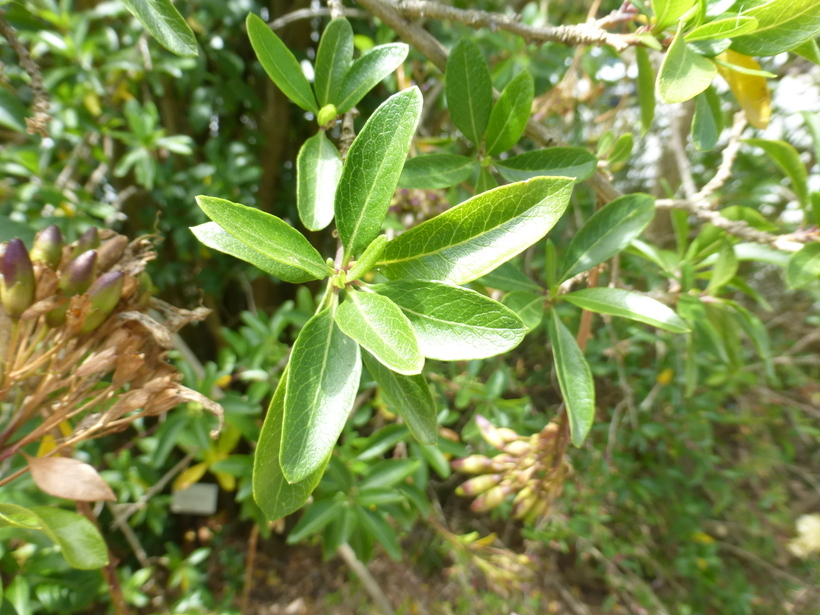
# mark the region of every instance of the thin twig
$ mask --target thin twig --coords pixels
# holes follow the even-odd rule
[[[722,152],[722,161],[717,171],[713,177],[692,199],[698,201],[706,200],[715,192],[720,189],[731,176],[731,169],[741,146],[741,139],[742,133],[746,126],[746,117],[744,112],[740,111],[734,115],[732,128],[727,145]]]
[[[257,524],[253,524],[248,541],[248,545],[245,568],[242,595],[241,593],[240,612],[244,614],[249,613],[250,594],[253,584],[253,577],[255,561],[257,551],[259,534],[259,528]]]
[[[308,19],[325,16],[333,16],[333,8],[326,8],[318,7],[316,8],[309,8],[299,9],[285,15],[269,23],[268,26],[273,30],[279,29],[290,23],[303,19]],[[367,12],[357,9],[343,8],[343,16],[350,18],[365,18],[369,16]]]
[[[678,108],[669,107],[669,112],[671,128],[670,143],[672,151],[678,170],[685,197],[690,200],[693,199],[697,192],[692,173],[690,161],[686,153],[682,127],[682,116],[687,115],[682,105],[678,105]]]
[[[327,4],[330,11],[330,15],[332,19],[343,18],[345,13],[345,9],[342,0],[327,0]]]
[[[394,611],[387,597],[384,593],[376,580],[365,565],[357,558],[353,550],[348,544],[344,543],[338,547],[337,552],[340,556],[359,579],[367,592],[385,615],[393,615]]]

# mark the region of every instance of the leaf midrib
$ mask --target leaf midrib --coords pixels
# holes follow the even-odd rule
[[[294,257],[300,264],[295,264],[284,259],[267,253],[238,237],[223,227],[222,228],[230,235],[251,249],[268,258],[286,265],[303,269],[305,271],[314,275],[321,271],[320,279],[328,275],[322,266],[315,269],[310,268],[306,265],[318,266],[318,263],[310,260],[297,253],[287,249],[285,246],[281,246],[283,252]],[[265,241],[263,236],[256,233],[254,227],[249,225],[248,229],[249,233],[256,239],[260,240],[260,245],[264,245]]]

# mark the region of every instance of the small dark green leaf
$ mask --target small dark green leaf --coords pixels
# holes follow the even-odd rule
[[[545,295],[541,294],[535,294],[531,292],[523,291],[514,291],[505,295],[502,300],[502,304],[509,308],[519,316],[526,326],[529,331],[540,325],[544,312]]]
[[[518,291],[528,291],[537,293],[543,290],[540,286],[531,280],[515,265],[511,262],[506,262],[494,270],[475,281],[486,287],[507,292]]]
[[[582,148],[568,147],[556,147],[528,152],[499,161],[493,163],[500,175],[510,182],[515,182],[542,176],[551,176],[572,177],[578,182],[589,178],[595,171],[597,164],[597,159],[594,154]]]
[[[820,243],[812,243],[805,246],[800,250],[792,255],[788,263],[786,279],[790,288],[801,288],[817,280],[820,276]]]
[[[370,435],[361,446],[362,452],[355,457],[359,460],[364,461],[378,458],[395,448],[398,443],[406,439],[409,434],[408,426],[396,423],[390,424]],[[375,359],[365,351],[361,354],[367,367],[369,364],[366,359],[369,355],[371,362]],[[374,362],[381,365],[377,360]],[[386,369],[382,365],[382,369]]]
[[[692,51],[687,45],[679,27],[678,33],[666,53],[657,78],[657,89],[660,100],[665,103],[674,103],[683,102],[697,96],[710,85],[717,73],[717,67],[714,62]]]
[[[447,60],[445,86],[445,91],[448,105],[453,122],[460,131],[477,146],[480,144],[488,124],[492,106],[492,82],[487,63],[478,46],[468,38],[462,38],[452,50]]]
[[[488,191],[498,187],[498,183],[492,172],[487,168],[481,166],[475,185],[475,194],[477,195]]]
[[[332,96],[330,101],[337,107],[338,113],[342,114],[348,111],[361,101],[364,95],[400,66],[407,56],[409,49],[405,43],[392,43],[376,47],[356,60],[347,72],[344,78],[340,93]]]
[[[652,298],[622,289],[600,287],[583,289],[563,296],[565,300],[583,309],[598,313],[628,318],[676,333],[685,333],[690,330],[686,323],[670,308]]]
[[[714,294],[734,277],[738,268],[738,261],[731,243],[724,241],[712,270],[710,280],[705,292],[708,294]]]
[[[655,100],[655,77],[654,70],[647,49],[640,46],[636,48],[636,56],[638,68],[638,96],[641,113],[641,118],[642,134],[645,134],[650,128],[654,118],[656,101]]]
[[[510,149],[516,144],[523,133],[530,115],[534,94],[534,82],[530,72],[525,70],[520,73],[507,84],[493,108],[489,120],[486,133],[486,152],[490,155],[497,155]]]
[[[123,4],[143,25],[146,29],[163,47],[180,56],[187,57],[193,57],[198,55],[198,49],[195,36],[185,20],[176,9],[170,0],[122,0]]]
[[[474,159],[458,155],[442,153],[435,153],[417,156],[406,161],[399,180],[399,187],[406,188],[426,189],[426,190],[446,188],[456,185],[468,179],[475,169],[476,163]]]
[[[314,87],[319,106],[323,107],[330,103],[340,95],[345,75],[351,66],[354,46],[353,41],[354,37],[352,28],[349,22],[343,18],[332,19],[324,31],[319,44],[316,57]]]
[[[320,130],[317,134],[305,141],[297,156],[297,204],[300,218],[305,227],[313,231],[323,230],[332,220],[334,215],[334,200],[337,187],[342,171],[342,159],[334,144],[327,138],[324,130]]]
[[[805,165],[800,158],[799,154],[793,146],[784,141],[757,139],[745,139],[745,143],[759,147],[765,151],[786,174],[791,180],[794,192],[798,196],[801,206],[806,207],[809,203],[808,175]]]
[[[697,96],[691,132],[694,145],[699,151],[709,151],[717,144],[722,128],[722,117],[720,109],[720,102],[713,88],[709,87],[702,93]]]
[[[360,485],[360,489],[385,488],[393,487],[402,482],[408,477],[413,474],[421,461],[414,459],[387,459],[379,462],[372,467]]]
[[[389,525],[379,513],[364,509],[360,506],[356,506],[356,510],[359,522],[364,528],[367,528],[374,538],[383,546],[390,557],[396,561],[401,561],[401,550],[395,530]]]
[[[304,513],[297,524],[289,534],[287,540],[287,544],[295,544],[312,535],[321,532],[341,511],[342,503],[338,501],[324,499],[312,504]]]

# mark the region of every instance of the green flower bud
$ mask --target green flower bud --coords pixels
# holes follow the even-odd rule
[[[453,470],[469,474],[481,474],[493,469],[493,461],[490,459],[482,455],[470,455],[470,456],[452,461],[450,464]]]
[[[82,294],[90,287],[96,276],[97,252],[93,249],[85,252],[76,257],[71,261],[63,272],[59,284],[60,288],[65,296],[70,296]]]
[[[61,259],[63,244],[63,238],[60,229],[55,225],[51,225],[39,232],[35,239],[31,253],[31,259],[34,261],[40,261],[55,269],[59,264]]]
[[[321,109],[318,114],[317,119],[319,126],[325,126],[329,124],[335,120],[338,115],[336,107],[332,104],[328,104]]]
[[[87,333],[95,329],[102,324],[120,300],[125,276],[121,271],[105,273],[92,284],[87,293],[92,306],[81,328],[79,333]]]
[[[14,238],[8,244],[2,262],[2,268],[0,272],[4,278],[0,290],[2,297],[2,303],[9,317],[13,319],[18,319],[26,309],[33,304],[35,296],[35,281],[33,265],[26,247],[20,239]]]
[[[98,231],[96,227],[90,227],[87,231],[83,233],[77,241],[75,246],[72,251],[72,259],[90,250],[95,249],[100,246],[100,240]]]

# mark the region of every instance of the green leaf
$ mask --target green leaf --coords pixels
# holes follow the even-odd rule
[[[464,284],[491,271],[542,238],[554,225],[566,209],[574,182],[568,178],[536,178],[525,182],[503,186],[476,196],[409,230],[388,243],[381,266],[384,274],[390,279],[409,278],[450,282],[454,284]]]
[[[631,156],[634,146],[634,140],[631,133],[625,133],[619,137],[608,154],[606,160],[608,165],[612,168],[616,170],[622,166]]]
[[[305,141],[297,156],[297,204],[300,218],[305,227],[313,231],[321,230],[330,224],[334,215],[334,202],[335,194],[342,171],[342,158],[334,144],[327,138],[324,130],[320,130],[317,134]]]
[[[573,292],[563,296],[565,300],[583,309],[598,313],[627,318],[654,326],[675,333],[685,333],[690,330],[686,323],[671,309],[665,305],[649,297],[625,290],[620,289],[599,287],[600,288],[589,288]]]
[[[359,384],[361,365],[359,345],[341,332],[334,320],[333,309],[327,308],[312,317],[303,328],[293,347],[287,377],[280,461],[283,473],[289,483],[301,482],[325,463],[340,435],[352,407]]]
[[[801,114],[808,129],[812,136],[814,150],[815,160],[820,162],[820,113],[814,113],[803,111]]]
[[[556,147],[547,149],[531,151],[499,161],[493,163],[500,175],[510,182],[515,182],[542,176],[558,176],[575,178],[576,182],[582,181],[588,178],[595,172],[597,164],[597,157],[583,148],[565,147]]]
[[[296,511],[303,506],[320,481],[329,460],[329,456],[311,473],[301,481],[291,484],[285,479],[280,462],[280,454],[287,373],[287,367],[275,391],[263,424],[254,458],[252,485],[254,498],[268,520],[274,521]]]
[[[719,253],[717,260],[711,272],[710,280],[705,291],[708,294],[714,294],[734,277],[738,268],[738,261],[731,243],[724,241]]]
[[[342,502],[325,499],[314,503],[304,513],[297,524],[289,534],[287,540],[287,544],[295,544],[312,535],[320,532],[341,512]]]
[[[421,94],[417,87],[413,87],[392,96],[382,103],[369,119],[350,147],[336,193],[335,210],[337,227],[348,257],[360,252],[377,236],[395,190],[414,133],[419,120],[422,104]]]
[[[720,108],[720,101],[711,86],[697,96],[691,132],[694,145],[699,151],[709,151],[717,144],[722,128],[722,116]]]
[[[345,113],[355,106],[364,96],[368,92],[399,67],[404,62],[410,48],[404,43],[392,43],[376,47],[356,60],[346,74],[338,97],[332,96],[331,101],[337,108],[339,114]]]
[[[751,16],[743,15],[744,16],[734,15],[730,17],[713,21],[699,26],[688,32],[685,36],[686,42],[693,42],[697,41],[729,38],[733,38],[750,32],[754,30],[758,27],[757,19]]]
[[[820,243],[812,243],[806,245],[800,250],[792,255],[788,263],[786,275],[787,284],[791,288],[802,288],[815,281],[820,277]]]
[[[378,458],[395,448],[398,443],[406,439],[409,434],[409,430],[407,426],[402,424],[394,423],[386,426],[376,431],[367,438],[361,446],[362,452],[356,456],[356,460],[365,461]],[[368,354],[364,350],[363,359]]]
[[[481,166],[475,185],[475,194],[477,195],[488,191],[498,187],[498,183],[492,172],[487,168]]]
[[[375,265],[382,257],[388,241],[386,235],[380,235],[365,249],[360,258],[356,261],[347,273],[347,282],[355,281],[365,274],[372,270]]]
[[[692,51],[687,45],[680,28],[664,58],[657,79],[657,89],[660,100],[665,103],[677,103],[689,100],[704,91],[711,83],[717,74],[717,67],[714,62]]]
[[[729,220],[745,222],[754,228],[768,232],[776,233],[779,231],[779,227],[768,220],[760,213],[752,208],[738,205],[734,205],[719,210],[720,214]]]
[[[440,283],[402,280],[373,286],[373,290],[395,302],[408,318],[414,329],[421,353],[430,358],[442,360],[466,360],[490,357],[507,351],[517,346],[524,337],[526,328],[519,317],[508,308],[493,300],[472,290]]]
[[[361,525],[368,530],[371,535],[380,543],[391,558],[395,561],[401,561],[401,549],[399,545],[395,530],[387,523],[381,515],[375,512],[363,509],[362,507],[357,505],[355,509]]]
[[[544,312],[545,295],[541,294],[535,294],[531,292],[523,291],[514,291],[505,295],[502,300],[502,304],[514,311],[521,319],[529,331],[540,325]]]
[[[84,570],[98,569],[108,564],[108,549],[98,529],[85,517],[74,512],[51,506],[43,506],[27,508],[12,504],[0,503],[0,527],[13,527],[39,530],[46,534],[53,542],[59,546],[62,554],[68,564],[74,568]]]
[[[247,30],[253,48],[264,69],[272,80],[287,97],[304,110],[317,114],[319,109],[311,87],[298,61],[287,47],[262,19],[253,14],[249,14],[246,21]]]
[[[453,48],[447,60],[445,79],[445,93],[452,120],[458,129],[477,146],[480,144],[488,124],[493,102],[492,93],[492,82],[487,63],[479,47],[468,38],[462,38]]]
[[[380,388],[382,396],[390,407],[401,416],[415,439],[424,444],[434,444],[437,440],[438,430],[437,411],[435,401],[431,390],[423,375],[404,376],[391,370],[366,351],[361,354],[365,366]]]
[[[395,489],[369,489],[356,493],[355,500],[360,506],[367,507],[378,506],[402,502],[406,499],[404,494]]]
[[[315,69],[314,87],[319,106],[323,107],[331,102],[341,94],[344,78],[352,63],[354,45],[353,40],[353,31],[349,22],[343,18],[338,18],[330,21],[322,35],[316,56]]]
[[[9,128],[18,132],[25,133],[26,129],[25,119],[28,113],[27,109],[22,103],[17,95],[0,86],[0,125]]]
[[[660,32],[676,22],[696,5],[697,0],[652,0],[652,8],[656,18],[656,22],[653,28],[654,32]]]
[[[796,149],[788,143],[783,141],[759,139],[745,139],[745,143],[759,147],[767,153],[791,180],[794,192],[798,196],[801,206],[805,207],[809,205],[808,175],[805,165],[802,161]]]
[[[176,9],[170,0],[122,0],[123,4],[142,24],[145,28],[163,47],[180,56],[187,57],[194,57],[198,55],[198,49],[196,39],[189,25]]]
[[[534,96],[534,81],[529,71],[524,70],[509,82],[502,92],[491,112],[486,132],[486,152],[490,155],[497,155],[510,149],[516,144],[523,133],[530,116],[531,108]]]
[[[744,17],[754,17],[758,22],[758,27],[750,33],[733,39],[732,49],[743,54],[753,56],[771,56],[791,49],[820,35],[820,4],[815,0],[772,0],[753,7],[743,12]]]
[[[393,487],[402,482],[416,471],[420,461],[416,459],[387,459],[379,462],[372,467],[365,478],[361,481],[360,489],[387,488]]]
[[[528,291],[537,293],[543,290],[540,286],[528,278],[517,266],[510,262],[506,262],[494,270],[478,279],[477,282],[486,287],[507,292],[518,291]]]
[[[395,303],[386,297],[373,293],[349,290],[346,298],[335,314],[336,323],[343,333],[356,341],[388,368],[401,374],[408,375],[419,374],[424,366],[424,358],[421,353],[411,323]]]
[[[434,153],[417,156],[406,161],[400,177],[398,185],[402,188],[412,188],[428,190],[446,188],[456,185],[468,179],[475,169],[476,163],[474,159],[458,155],[442,153]]]
[[[208,217],[245,247],[240,247],[216,233],[207,225],[199,225],[194,232],[208,246],[244,259],[238,252],[252,251],[256,260],[266,263],[265,271],[287,282],[298,283],[325,278],[332,272],[316,250],[301,233],[277,217],[260,210],[213,197],[199,196],[195,200]],[[247,260],[260,267],[258,262]]]
[[[569,420],[571,440],[576,447],[580,447],[589,433],[595,418],[595,390],[590,368],[574,337],[563,323],[555,310],[551,310],[551,314],[547,321],[550,340],[552,344],[556,373]]]
[[[620,197],[609,203],[591,216],[572,238],[563,259],[563,273],[559,281],[562,282],[610,258],[625,248],[638,237],[654,216],[654,199],[648,195],[637,193]]]
[[[805,58],[816,64],[820,65],[820,47],[815,39],[810,39],[790,50],[790,52]]]

